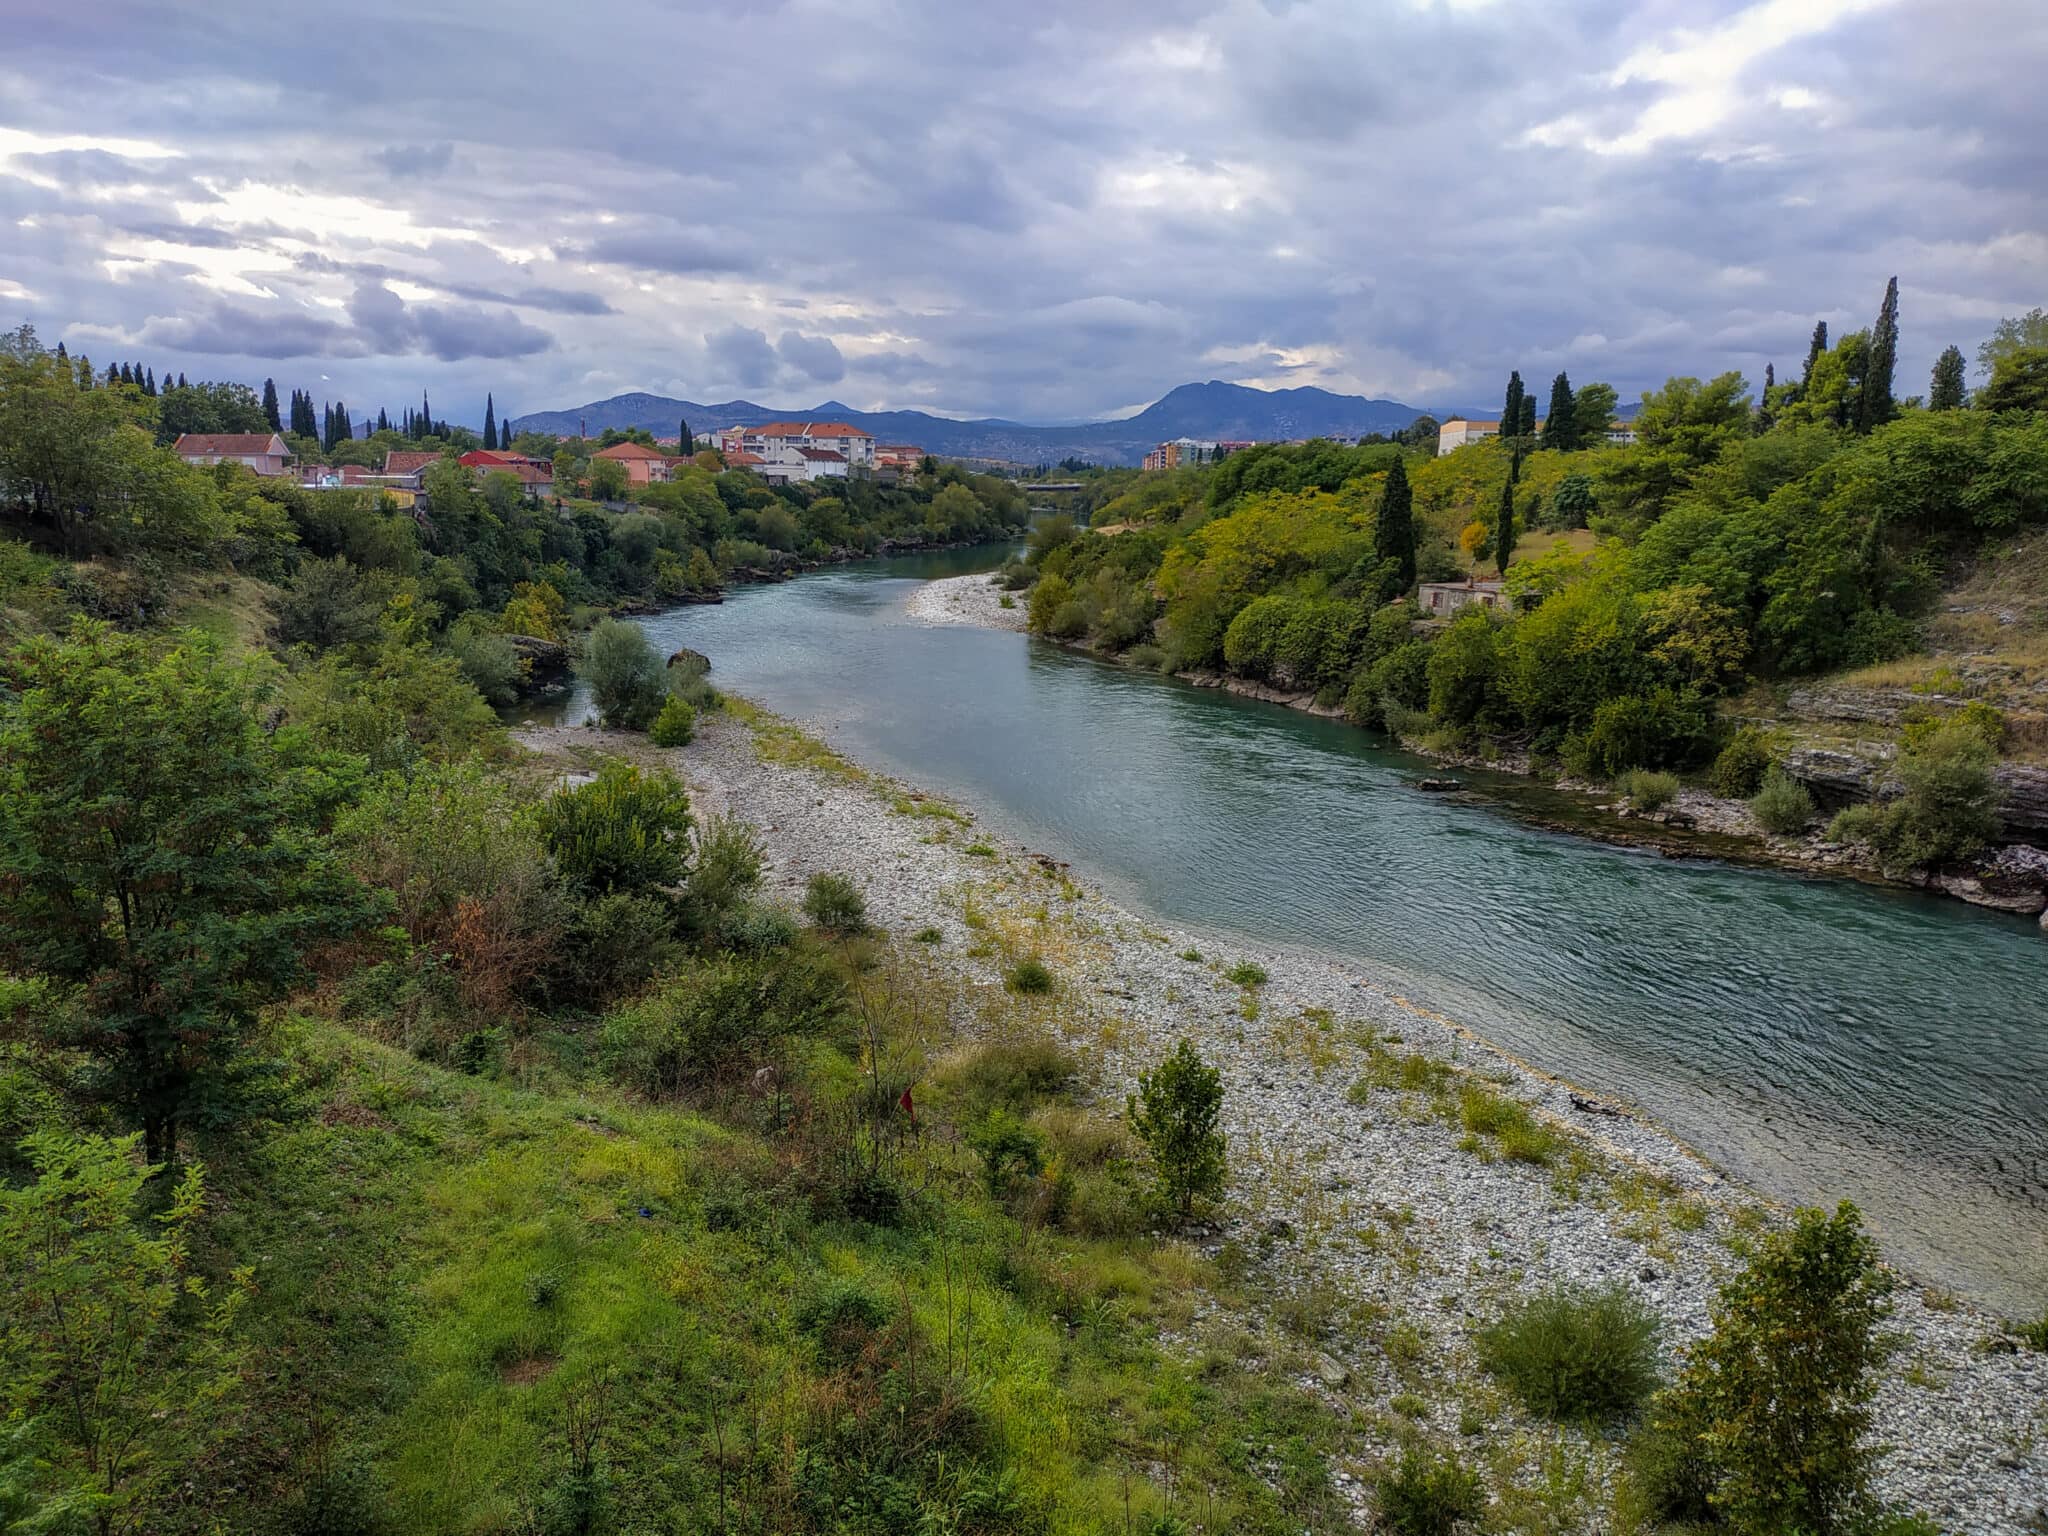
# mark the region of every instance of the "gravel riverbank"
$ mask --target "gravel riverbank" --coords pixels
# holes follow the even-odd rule
[[[1192,934],[1109,903],[1082,878],[951,809],[839,759],[822,768],[762,756],[751,728],[729,715],[708,715],[694,744],[672,755],[704,812],[730,808],[763,829],[774,888],[793,899],[814,871],[843,871],[860,882],[873,920],[899,937],[937,928],[941,953],[982,986],[999,987],[1004,957],[1038,952],[1059,977],[1057,1017],[1072,1043],[1100,1068],[1105,1094],[1115,1096],[1183,1034],[1223,1073],[1233,1181],[1224,1219],[1202,1244],[1212,1253],[1261,1266],[1291,1334],[1314,1341],[1303,1382],[1356,1416],[1364,1458],[1390,1450],[1401,1414],[1455,1440],[1481,1422],[1492,1484],[1541,1482],[1546,1456],[1567,1456],[1597,1490],[1613,1474],[1613,1444],[1524,1419],[1477,1367],[1471,1338],[1515,1296],[1555,1280],[1629,1286],[1661,1314],[1669,1344],[1702,1334],[1716,1284],[1735,1264],[1730,1241],[1772,1218],[1765,1204],[1655,1126],[1498,1052],[1443,1016],[1331,961]],[[1945,1531],[2020,1535],[2048,1516],[2048,1356],[2014,1350],[1997,1319],[1903,1283],[1893,1324],[1904,1338],[1878,1406],[1883,1495],[1938,1518]],[[1440,1111],[1445,1095],[1402,1090],[1442,1072],[1452,1086],[1521,1101],[1553,1139],[1547,1163],[1517,1161]],[[998,614],[985,576],[927,586],[921,615],[938,622],[983,591]],[[536,749],[605,745],[604,733],[555,727],[519,733]],[[1220,1326],[1278,1335],[1276,1317],[1215,1319]],[[1364,1510],[1363,1461],[1339,1479]],[[1226,974],[1249,961],[1267,978],[1247,986]],[[644,757],[645,737],[617,738]]]
[[[912,619],[935,624],[966,624],[1025,632],[1027,615],[1023,598],[1003,591],[984,573],[931,580],[918,588],[906,602],[906,611]],[[1004,608],[1001,601],[1008,596],[1014,606]]]

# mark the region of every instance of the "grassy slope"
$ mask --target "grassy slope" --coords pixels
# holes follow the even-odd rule
[[[1028,1233],[977,1193],[958,1148],[935,1150],[918,1219],[897,1229],[811,1221],[775,1146],[689,1114],[572,1094],[543,1094],[434,1068],[329,1024],[305,1024],[294,1046],[309,1112],[216,1177],[215,1258],[257,1263],[262,1296],[252,1327],[258,1366],[245,1412],[193,1498],[191,1530],[218,1514],[307,1530],[306,1499],[353,1482],[374,1488],[392,1529],[410,1532],[523,1530],[570,1460],[564,1417],[601,1374],[610,1382],[603,1437],[620,1530],[718,1528],[719,1433],[733,1529],[806,1528],[804,1457],[835,1463],[882,1454],[872,1413],[962,1404],[961,1474],[1011,1466],[1011,1492],[1059,1531],[1098,1530],[1114,1510],[1164,1507],[1163,1483],[1244,1531],[1336,1522],[1322,1456],[1332,1425],[1281,1379],[1212,1355],[1198,1368],[1157,1348],[1157,1332],[1187,1328],[1203,1273],[1184,1248]],[[805,1300],[835,1279],[857,1281],[915,1317],[915,1342],[893,1323],[879,1360],[836,1369],[795,1320]]]

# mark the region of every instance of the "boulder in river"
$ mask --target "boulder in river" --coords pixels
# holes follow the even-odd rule
[[[568,647],[560,642],[538,636],[510,634],[503,637],[519,657],[524,674],[535,683],[543,683],[566,674],[571,666],[571,653]]]
[[[683,646],[672,653],[667,662],[667,666],[672,669],[682,668],[687,676],[698,677],[706,675],[711,669],[712,663],[705,653]]]

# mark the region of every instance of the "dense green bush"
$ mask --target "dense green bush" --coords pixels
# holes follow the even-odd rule
[[[590,688],[602,722],[610,728],[644,730],[662,706],[668,688],[661,660],[638,626],[608,618],[597,625],[587,638],[578,666],[579,674]]]
[[[610,1073],[629,1087],[652,1098],[674,1098],[746,1069],[762,1056],[772,1056],[784,1041],[824,1031],[838,1020],[843,989],[829,967],[805,949],[785,949],[757,955],[732,954],[685,964],[648,995],[606,1016],[599,1034],[599,1049]]]
[[[1127,1097],[1127,1114],[1133,1130],[1152,1155],[1162,1199],[1186,1218],[1197,1199],[1221,1195],[1227,1174],[1225,1134],[1218,1128],[1223,1091],[1218,1071],[1204,1064],[1190,1042],[1185,1039],[1154,1070],[1140,1074],[1138,1093]]]
[[[847,877],[836,873],[820,872],[812,876],[808,882],[803,900],[803,910],[815,926],[829,933],[851,936],[865,932],[868,926],[865,901],[857,886]]]
[[[1991,772],[1996,756],[1981,721],[1964,716],[1949,719],[1901,749],[1897,768],[1904,792],[1887,807],[1879,845],[1888,866],[1906,868],[1939,863],[1973,854],[1994,836],[1999,828],[1997,788]]]
[[[734,816],[722,815],[710,818],[696,829],[686,892],[686,905],[691,923],[700,932],[710,931],[731,911],[744,903],[760,882],[765,854],[758,835],[750,824]]]
[[[565,879],[576,887],[594,893],[673,886],[681,882],[687,870],[688,839],[691,823],[687,794],[680,780],[663,770],[643,773],[638,767],[613,758],[603,763],[594,781],[556,793],[541,807],[541,832]]]
[[[1747,799],[1758,793],[1774,761],[1768,735],[1755,726],[1742,726],[1734,733],[1717,756],[1710,773],[1710,786],[1715,794],[1726,798]]]
[[[663,702],[650,727],[650,737],[655,745],[665,748],[677,748],[688,744],[694,737],[696,713],[691,704],[678,696],[672,695]]]
[[[1480,1360],[1532,1411],[1551,1419],[1608,1423],[1633,1415],[1657,1386],[1657,1315],[1619,1283],[1601,1289],[1559,1285],[1525,1300],[1477,1338]]]
[[[1680,786],[1677,777],[1669,773],[1638,769],[1628,771],[1617,778],[1615,786],[1629,801],[1632,807],[1639,811],[1654,811],[1668,804],[1676,797]]]
[[[1761,786],[1749,802],[1749,808],[1760,825],[1773,835],[1790,836],[1803,832],[1814,816],[1815,808],[1811,794],[1801,783],[1779,768],[1773,767],[1766,771]]]
[[[1037,956],[1024,956],[1006,970],[1004,978],[1005,986],[1012,992],[1030,995],[1050,993],[1056,985],[1054,974]]]
[[[1657,1519],[1697,1519],[1701,1491],[1717,1516],[1741,1531],[1799,1531],[1828,1536],[1857,1531],[1879,1512],[1869,1485],[1878,1450],[1868,1439],[1878,1369],[1895,1345],[1879,1328],[1888,1313],[1892,1281],[1855,1207],[1844,1202],[1832,1217],[1814,1208],[1798,1211],[1790,1227],[1770,1234],[1752,1252],[1746,1267],[1723,1286],[1713,1309],[1713,1333],[1689,1349],[1679,1382],[1658,1400],[1634,1457],[1637,1497]]]
[[[1450,1536],[1460,1524],[1477,1519],[1486,1508],[1484,1489],[1478,1473],[1454,1457],[1410,1447],[1390,1471],[1381,1473],[1376,1485],[1381,1523],[1400,1536]]]
[[[1005,1110],[996,1110],[985,1116],[967,1132],[967,1143],[980,1159],[984,1186],[991,1198],[1000,1200],[1009,1195],[1019,1180],[1036,1178],[1045,1166],[1043,1139],[1029,1126]]]

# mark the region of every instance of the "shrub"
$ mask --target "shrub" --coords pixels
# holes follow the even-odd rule
[[[1666,1496],[1683,1498],[1704,1484],[1716,1515],[1741,1530],[1809,1532],[1825,1536],[1857,1529],[1877,1508],[1868,1488],[1877,1450],[1868,1441],[1877,1369],[1894,1346],[1878,1329],[1889,1312],[1890,1279],[1854,1205],[1844,1202],[1832,1217],[1814,1208],[1798,1211],[1790,1228],[1769,1235],[1752,1254],[1746,1267],[1723,1287],[1713,1309],[1713,1332],[1691,1349],[1678,1385],[1660,1400],[1649,1436],[1678,1448],[1642,1452],[1654,1476],[1661,1462]],[[1690,1461],[1685,1446],[1700,1447],[1700,1464]]]
[[[1044,1167],[1044,1147],[1038,1134],[1006,1111],[996,1110],[985,1117],[965,1136],[968,1144],[981,1160],[984,1187],[992,1199],[1004,1199],[1019,1178],[1036,1178]]]
[[[790,947],[799,938],[799,927],[793,915],[785,908],[775,903],[746,900],[728,908],[719,915],[710,935],[716,944],[734,952],[756,955]]]
[[[1776,766],[1766,771],[1761,787],[1749,802],[1749,808],[1759,823],[1770,833],[1783,836],[1795,835],[1803,831],[1814,815],[1814,801],[1804,785]]]
[[[803,900],[803,911],[815,926],[829,933],[844,935],[854,935],[867,932],[868,924],[864,897],[850,879],[837,873],[821,872],[810,877]]]
[[[696,831],[687,895],[692,920],[701,931],[714,927],[723,915],[742,903],[759,884],[765,852],[753,827],[736,816],[722,815],[711,818]]]
[[[1226,1175],[1226,1138],[1218,1128],[1223,1092],[1218,1071],[1204,1064],[1190,1042],[1183,1038],[1172,1053],[1151,1072],[1141,1074],[1139,1092],[1127,1097],[1127,1114],[1134,1131],[1153,1156],[1161,1196],[1185,1218],[1198,1197],[1214,1197],[1223,1191]]]
[[[2048,1353],[2048,1312],[2044,1312],[2041,1317],[2031,1322],[2019,1325],[2016,1330],[2017,1335],[2026,1347],[2037,1352]]]
[[[837,1021],[841,991],[830,970],[814,955],[798,948],[761,955],[731,954],[690,964],[643,998],[606,1016],[599,1035],[600,1053],[612,1075],[632,1089],[654,1099],[673,1098],[740,1067],[785,1040],[817,1033]]]
[[[1983,723],[1961,715],[1949,718],[1902,750],[1897,769],[1905,792],[1888,808],[1881,847],[1889,866],[1910,867],[1962,858],[1983,846],[1998,830],[1997,791],[1991,770],[1997,753],[1986,741]]]
[[[1843,808],[1831,819],[1824,833],[1825,840],[1830,843],[1874,847],[1883,835],[1885,820],[1882,808],[1868,803],[1860,803]]]
[[[1257,962],[1243,961],[1234,966],[1226,974],[1228,980],[1240,986],[1250,988],[1264,985],[1269,979],[1268,973]]]
[[[893,1311],[882,1297],[858,1281],[842,1279],[825,1283],[802,1301],[796,1311],[798,1328],[815,1342],[823,1358],[832,1365],[846,1365],[863,1353],[874,1336],[889,1324]]]
[[[519,655],[503,636],[488,629],[473,615],[466,615],[447,632],[446,643],[464,678],[493,706],[508,705],[517,698],[524,674]]]
[[[667,690],[663,664],[639,627],[614,619],[601,621],[589,635],[577,672],[590,687],[602,721],[608,727],[635,730],[644,729],[660,709]]]
[[[1773,763],[1767,734],[1755,726],[1743,726],[1737,730],[1717,756],[1710,773],[1710,786],[1715,794],[1727,798],[1748,799],[1759,792]]]
[[[593,782],[554,794],[541,809],[541,834],[568,883],[591,892],[634,891],[679,883],[686,871],[687,838],[691,825],[687,794],[681,782],[665,771],[645,772],[621,760],[607,760]]]
[[[1377,1483],[1380,1517],[1385,1526],[1403,1536],[1450,1536],[1459,1523],[1476,1519],[1486,1506],[1479,1474],[1453,1458],[1413,1448],[1406,1450],[1391,1472],[1383,1473]]]
[[[1679,791],[1679,780],[1669,773],[1638,769],[1624,773],[1616,782],[1616,786],[1628,799],[1634,809],[1641,811],[1654,811],[1670,803]]]
[[[650,736],[655,745],[665,748],[674,748],[687,745],[694,736],[696,712],[692,705],[680,697],[672,695],[663,702],[650,727]]]
[[[1555,1420],[1606,1423],[1633,1415],[1656,1387],[1658,1318],[1621,1284],[1598,1289],[1558,1286],[1525,1300],[1478,1337],[1479,1354],[1487,1369],[1502,1380],[1531,1411]]]
[[[1057,982],[1050,969],[1037,956],[1027,956],[1011,966],[1005,974],[1004,981],[1006,988],[1016,993],[1037,995],[1052,992]]]
[[[1025,1110],[1037,1103],[1066,1094],[1078,1070],[1074,1057],[1049,1035],[1027,1033],[1017,1038],[983,1044],[948,1066],[941,1076],[948,1089],[960,1096],[970,1118],[1000,1109]]]
[[[944,940],[943,930],[933,926],[928,926],[921,929],[913,936],[915,942],[927,945],[941,945]]]

